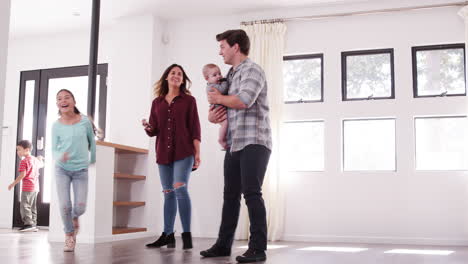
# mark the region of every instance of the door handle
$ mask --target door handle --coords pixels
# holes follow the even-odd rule
[[[43,150],[44,148],[44,137],[39,137],[41,138],[37,140],[37,142],[36,146],[37,150]]]

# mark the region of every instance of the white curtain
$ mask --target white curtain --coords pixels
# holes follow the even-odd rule
[[[465,6],[459,10],[458,15],[464,20],[465,24],[465,43],[468,43],[468,6]],[[465,56],[467,56],[467,54],[465,51]],[[465,71],[466,73],[466,68]]]
[[[261,66],[265,72],[268,88],[268,95],[270,111],[270,118],[273,142],[273,148],[263,186],[263,196],[265,200],[267,213],[268,237],[269,241],[275,241],[281,238],[284,228],[285,200],[284,186],[281,182],[281,176],[279,163],[280,147],[280,130],[282,121],[283,107],[283,61],[286,26],[283,22],[247,25],[242,25],[241,29],[245,30],[250,39],[251,46],[249,56],[249,58]],[[236,238],[241,239],[248,239],[248,213],[244,206],[242,207],[238,231]]]
[[[458,15],[464,20],[465,24],[465,43],[468,43],[468,6],[465,6],[459,10]],[[465,53],[465,56],[467,56],[467,53]],[[465,70],[466,72],[466,69]]]
[[[459,10],[458,15],[464,20],[465,24],[465,37],[464,35],[465,42],[465,46],[466,48],[466,43],[468,43],[468,6],[465,6]],[[466,220],[465,222],[464,229],[465,233],[468,233],[468,223]],[[468,55],[466,51],[465,54],[465,61],[468,61]],[[468,77],[468,72],[465,65],[465,76]],[[465,218],[467,221],[468,217],[468,212],[465,212]],[[465,109],[468,114],[468,104]],[[466,188],[466,193],[468,193],[468,185]],[[468,149],[468,146],[466,146],[467,147]]]

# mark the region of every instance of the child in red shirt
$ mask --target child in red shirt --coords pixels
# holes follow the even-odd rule
[[[8,190],[10,190],[22,180],[22,189],[20,207],[20,212],[24,226],[19,230],[20,232],[33,231],[37,231],[37,219],[36,198],[39,191],[39,169],[43,167],[43,160],[42,156],[35,157],[31,155],[32,145],[28,140],[22,140],[18,142],[16,147],[18,156],[22,159],[19,166],[19,171],[20,175],[16,178],[14,182],[8,186]]]

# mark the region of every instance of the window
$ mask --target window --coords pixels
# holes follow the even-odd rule
[[[343,167],[344,171],[396,171],[395,138],[395,125],[396,121],[392,118],[387,119],[343,120]]]
[[[284,155],[284,164],[287,170],[292,171],[324,171],[324,121],[293,121],[291,122],[286,122],[284,128],[284,142],[283,146],[285,151],[283,151]]]
[[[284,81],[284,99],[285,103],[321,102],[323,102],[323,54],[317,54],[313,55],[285,56],[284,59],[283,71]]]
[[[466,95],[465,80],[465,44],[452,44],[450,45],[441,45],[414,47],[412,49],[413,85],[413,89],[414,97],[449,96]]]
[[[466,143],[467,143],[467,126],[466,124],[467,120],[466,116],[455,116],[449,117],[419,117],[415,118],[415,128],[416,170],[468,170],[467,158],[468,159]]]
[[[342,60],[342,101],[351,100],[387,99],[391,99],[395,98],[394,91],[394,66],[393,49],[382,49],[380,50],[354,51],[346,52],[342,52],[341,58]]]

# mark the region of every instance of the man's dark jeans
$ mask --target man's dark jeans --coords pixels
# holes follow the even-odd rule
[[[233,241],[239,217],[241,193],[243,194],[248,210],[250,222],[250,235],[249,248],[260,250],[266,250],[267,242],[267,232],[266,211],[264,201],[262,197],[262,186],[271,151],[263,145],[248,145],[242,150],[235,152],[226,151],[224,163],[224,200],[222,212],[222,219],[217,242],[218,246],[225,248],[231,248]]]

